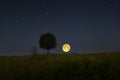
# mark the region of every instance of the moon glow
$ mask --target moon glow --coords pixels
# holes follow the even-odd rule
[[[64,52],[69,52],[71,48],[70,45],[70,44],[63,44],[62,49]]]

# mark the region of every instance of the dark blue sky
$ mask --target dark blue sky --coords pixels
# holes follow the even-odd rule
[[[22,54],[31,54],[31,51],[32,45],[37,46],[39,47],[38,42],[39,38],[42,33],[50,32],[54,34],[56,37],[58,44],[57,48],[51,52],[58,52],[58,53],[62,52],[61,47],[63,43],[70,43],[72,48],[70,52],[77,52],[81,53],[88,52],[98,52],[115,51],[120,48],[120,0],[22,0],[0,0],[0,55],[6,55],[17,54],[15,55]],[[38,51],[41,52],[45,52],[47,51],[41,50]]]

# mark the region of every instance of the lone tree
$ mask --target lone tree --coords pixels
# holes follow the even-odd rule
[[[51,33],[45,33],[40,36],[39,44],[40,48],[48,50],[47,51],[48,54],[51,49],[55,49],[57,45],[56,39],[54,35]]]

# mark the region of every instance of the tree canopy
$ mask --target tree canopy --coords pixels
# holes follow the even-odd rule
[[[45,33],[41,35],[39,41],[40,50],[41,49],[46,49],[47,51],[48,54],[51,49],[55,49],[57,45],[56,39],[54,35],[51,33]]]

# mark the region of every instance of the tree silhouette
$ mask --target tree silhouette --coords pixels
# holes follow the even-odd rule
[[[54,35],[51,33],[45,33],[40,36],[39,44],[40,48],[48,50],[47,51],[48,54],[51,49],[55,49],[57,45],[56,39]]]

